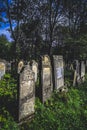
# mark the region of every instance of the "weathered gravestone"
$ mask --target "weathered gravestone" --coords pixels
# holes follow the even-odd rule
[[[85,79],[85,62],[83,61],[81,61],[81,77],[83,83]]]
[[[30,68],[29,65],[26,65],[24,69],[20,74],[20,79],[19,94],[19,121],[20,121],[27,118],[32,116],[33,115],[35,110],[34,111],[35,99],[35,78],[34,74]]]
[[[1,79],[4,75],[5,73],[6,67],[4,62],[0,62],[0,81]]]
[[[37,81],[38,71],[38,66],[37,62],[33,60],[32,63],[32,71],[34,72],[35,76],[35,83]]]
[[[55,55],[53,56],[54,66],[54,71],[55,85],[55,89],[57,90],[64,86],[64,69],[63,60],[63,56],[59,56]]]
[[[80,64],[78,60],[75,60],[74,63],[73,67],[74,65],[74,73],[73,86],[76,86],[76,84],[80,84],[81,83],[80,72]]]
[[[42,92],[41,90],[42,94],[42,101],[43,103],[48,99],[51,97],[53,89],[52,78],[52,71],[50,59],[48,55],[44,55],[43,57],[42,55],[41,61],[42,59],[41,64],[42,64],[41,69],[41,82]]]

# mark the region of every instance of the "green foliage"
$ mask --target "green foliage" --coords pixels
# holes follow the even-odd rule
[[[9,97],[9,101],[11,99],[15,99],[17,95],[17,87],[16,82],[14,78],[12,78],[10,74],[5,74],[4,77],[0,82],[0,97],[6,97],[4,96]]]
[[[64,75],[65,81],[65,85],[69,87],[72,86],[73,80],[72,80],[74,75],[74,71],[72,70],[67,70],[69,71],[65,70],[64,71]]]
[[[17,116],[17,84],[15,79],[9,74],[5,74],[2,80],[0,80],[0,111],[1,111],[3,107],[8,111],[9,111],[14,118],[18,117]]]
[[[17,115],[16,112],[17,114],[16,110],[17,106],[16,108],[17,104],[16,102],[17,94],[17,87],[16,83],[17,84],[15,79],[13,78],[12,77],[10,74],[5,74],[2,80],[0,80],[0,129],[3,130],[19,130],[17,125],[13,118],[14,117],[15,119]],[[13,117],[11,116],[12,114],[13,116]]]
[[[0,114],[0,129],[3,130],[19,130],[18,126],[17,125],[11,116],[8,111],[7,111],[3,108]]]
[[[0,58],[8,60],[10,60],[11,55],[10,54],[11,43],[9,42],[8,41],[5,35],[1,35],[0,38]]]

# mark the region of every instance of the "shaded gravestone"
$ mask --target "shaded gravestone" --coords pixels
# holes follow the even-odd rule
[[[76,86],[76,84],[80,84],[81,83],[80,72],[80,64],[78,60],[75,60],[74,63],[73,67],[74,65],[74,73],[73,86]]]
[[[32,63],[32,71],[34,72],[35,76],[35,83],[37,81],[38,71],[38,63],[37,62],[33,60]]]
[[[24,66],[24,62],[22,61],[21,60],[18,64],[18,73],[20,73],[20,72]]]
[[[34,111],[35,99],[35,77],[33,72],[30,68],[29,65],[26,65],[24,69],[25,70],[21,70],[23,71],[21,72],[19,77],[20,81],[19,86],[20,84],[19,89],[19,118],[18,120],[20,121],[27,118],[32,116],[33,115],[35,110]]]
[[[73,65],[71,62],[70,66],[70,70],[74,70]]]
[[[0,62],[0,81],[1,79],[5,74],[6,67],[4,62]]]
[[[81,78],[84,83],[85,77],[85,62],[83,61],[81,61]]]
[[[44,55],[43,57],[42,55],[41,61],[42,59],[41,64],[42,64],[41,68],[42,66],[41,71],[41,82],[42,92],[41,90],[42,94],[42,101],[43,103],[48,99],[51,97],[53,89],[52,78],[52,71],[50,59],[48,55]]]
[[[55,89],[57,90],[62,87],[64,86],[64,69],[63,60],[63,56],[59,56],[55,55],[53,56],[54,66],[54,76],[55,80],[54,78],[55,82]]]

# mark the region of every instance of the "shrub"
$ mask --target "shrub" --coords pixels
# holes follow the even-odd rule
[[[0,115],[0,129],[3,130],[19,130],[18,126],[17,125],[11,116],[8,111],[3,108],[2,109]]]

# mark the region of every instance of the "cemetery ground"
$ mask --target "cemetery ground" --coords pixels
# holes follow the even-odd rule
[[[86,95],[87,89],[87,78],[85,75],[86,79],[85,82],[77,86],[77,84],[74,88],[72,85],[72,80],[71,82],[68,76],[67,75],[67,79],[65,79],[65,81],[68,85],[68,92],[60,92],[54,91],[51,98],[44,103],[46,104],[42,104],[40,100],[36,96],[35,107],[35,113],[34,118],[30,121],[24,122],[24,123],[20,125],[16,122],[17,114],[17,83],[16,79],[13,78],[11,74],[5,74],[3,79],[0,82],[0,101],[2,101],[0,104],[0,130],[86,130],[87,128],[87,93]],[[36,84],[37,90],[38,88],[38,81]]]

